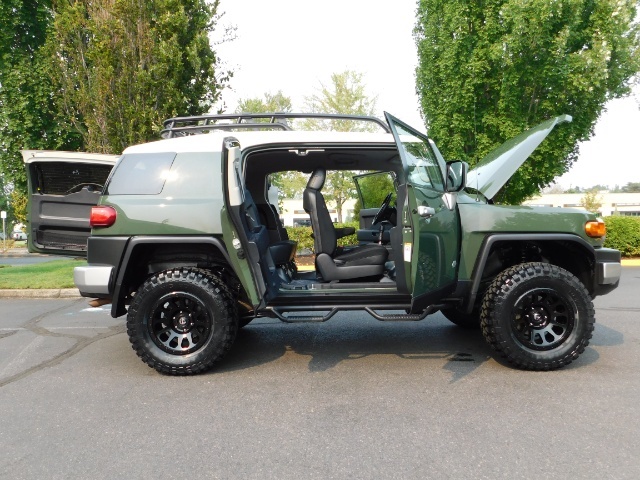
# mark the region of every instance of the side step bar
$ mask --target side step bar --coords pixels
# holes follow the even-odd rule
[[[408,305],[392,305],[366,306],[358,305],[334,307],[316,307],[310,306],[294,308],[279,307],[271,307],[267,309],[271,315],[286,323],[319,323],[329,321],[338,311],[354,311],[358,310],[367,312],[374,318],[380,321],[419,321],[447,306],[443,304],[441,305],[432,305],[428,307],[422,312],[414,314],[403,313],[383,314],[377,312],[377,310],[406,310]],[[286,315],[295,312],[319,312],[321,315]]]

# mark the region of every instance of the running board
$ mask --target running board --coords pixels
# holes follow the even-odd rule
[[[415,314],[406,313],[380,314],[376,310],[407,310],[407,305],[395,305],[367,306],[357,305],[328,308],[316,307],[280,308],[274,307],[268,308],[269,313],[285,323],[320,323],[328,321],[339,311],[349,311],[364,310],[377,320],[382,321],[419,321],[436,312],[446,305],[432,305],[428,307],[423,311]],[[294,312],[320,312],[320,315],[285,315]]]

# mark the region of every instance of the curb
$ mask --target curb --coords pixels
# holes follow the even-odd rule
[[[0,289],[0,298],[80,298],[81,296],[79,290],[74,288],[69,288],[67,289]]]
[[[640,259],[636,258],[632,258],[634,259],[622,259],[621,262],[622,266],[640,266]]]

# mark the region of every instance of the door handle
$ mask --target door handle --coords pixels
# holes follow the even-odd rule
[[[431,207],[425,206],[418,206],[416,211],[415,209],[413,213],[416,213],[422,217],[425,218],[429,218],[435,215],[435,209]]]

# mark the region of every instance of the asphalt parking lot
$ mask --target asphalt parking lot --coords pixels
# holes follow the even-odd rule
[[[640,479],[640,431],[638,424],[640,392],[640,267],[624,267],[621,287],[609,295],[596,299],[597,326],[589,349],[572,365],[555,372],[525,372],[512,369],[493,359],[479,332],[459,330],[437,313],[420,323],[381,323],[361,313],[340,314],[325,324],[289,325],[270,320],[256,320],[242,331],[231,354],[214,372],[180,379],[157,374],[138,359],[128,343],[123,318],[111,319],[106,308],[89,309],[85,299],[0,299],[0,478],[20,479],[63,478],[277,478],[399,478],[591,478]]]

